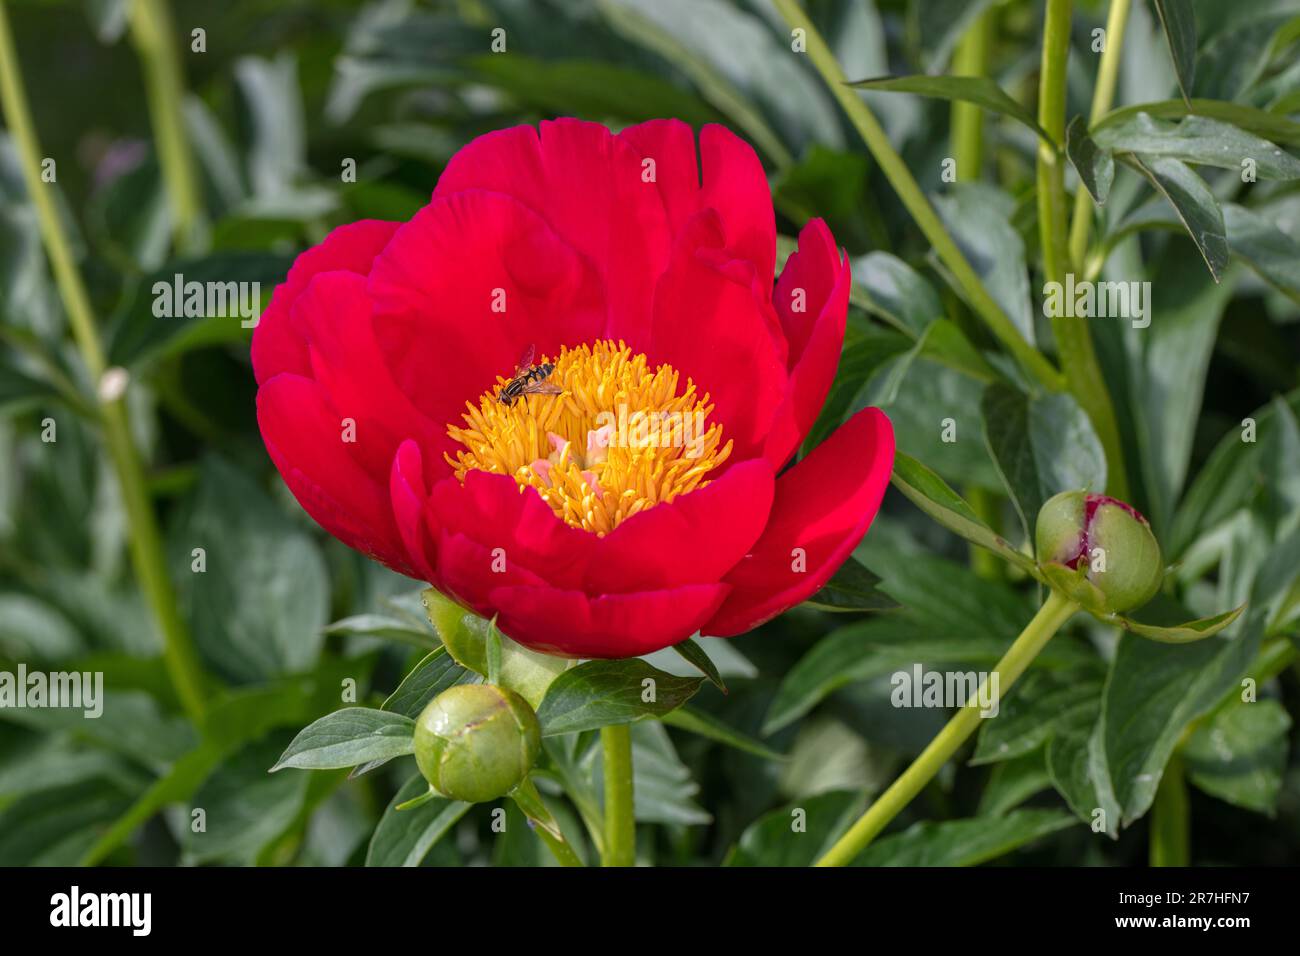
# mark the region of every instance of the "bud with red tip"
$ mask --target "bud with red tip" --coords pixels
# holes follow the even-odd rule
[[[1108,496],[1073,491],[1058,494],[1044,503],[1038,517],[1035,535],[1039,565],[1049,582],[1091,612],[1104,614],[1126,611],[1146,603],[1158,591],[1163,577],[1163,563],[1160,548],[1145,518],[1128,504]]]

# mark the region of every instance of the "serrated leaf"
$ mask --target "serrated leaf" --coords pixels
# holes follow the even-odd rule
[[[414,752],[414,721],[402,714],[359,707],[349,707],[326,715],[299,732],[272,768],[272,772],[285,768],[318,769],[346,768],[371,761],[387,759]]]
[[[1086,121],[1080,116],[1076,116],[1069,124],[1066,131],[1066,154],[1095,203],[1100,206],[1106,202],[1114,177],[1114,160],[1110,150],[1100,147],[1089,135]]]
[[[1049,145],[1055,146],[1053,139],[1038,123],[1031,112],[1012,98],[992,78],[976,76],[937,75],[919,75],[879,77],[850,82],[849,86],[865,90],[912,93],[938,99],[973,103],[987,110],[1015,119],[1033,131]]]
[[[594,660],[580,664],[557,677],[548,689],[537,713],[544,737],[572,733],[662,716],[689,700],[699,689],[705,679],[676,677],[634,658],[621,660]],[[644,699],[652,694],[653,700]]]
[[[984,523],[967,503],[936,474],[915,459],[901,452],[896,452],[891,483],[920,509],[940,524],[967,540],[991,551],[1011,563],[1032,574],[1036,568],[1034,561],[1016,549]]]

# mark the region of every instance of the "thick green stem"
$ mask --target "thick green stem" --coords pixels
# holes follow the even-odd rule
[[[955,100],[951,107],[950,132],[950,144],[956,163],[956,173],[959,181],[979,180],[983,164],[983,139],[984,111],[979,105]],[[952,71],[954,75],[969,76],[983,76],[987,74],[989,49],[994,32],[995,11],[991,9],[980,15],[959,43],[954,53]]]
[[[1101,56],[1089,117],[1089,126],[1095,123],[1110,110],[1114,97],[1131,0],[1112,0],[1105,29],[1105,46]],[[1076,193],[1074,210],[1070,228],[1069,247],[1070,260],[1076,270],[1084,270],[1092,219],[1092,200],[1086,189],[1081,186]]]
[[[1149,860],[1152,867],[1176,867],[1187,866],[1190,860],[1189,839],[1190,830],[1187,788],[1182,755],[1176,752],[1166,764],[1153,804],[1150,825]]]
[[[980,692],[962,707],[908,768],[872,805],[818,862],[816,866],[843,866],[849,864],[925,786],[979,726],[983,706],[979,700],[986,694],[982,685]],[[1053,590],[1037,613],[995,667],[997,696],[986,700],[1000,700],[1057,631],[1078,608],[1072,601]]]
[[[603,866],[635,866],[636,837],[635,830],[632,745],[629,725],[624,724],[601,728],[601,739],[603,751],[604,807],[605,832]]]
[[[174,30],[166,0],[134,0],[128,5],[131,36],[142,62],[152,125],[155,131],[159,160],[173,215],[173,230],[178,249],[192,252],[199,243],[202,211],[202,200],[193,155],[184,127],[183,106],[184,90],[181,67],[173,44]]]
[[[1121,498],[1129,497],[1118,423],[1085,318],[1062,314],[1051,318],[1061,365],[1070,389],[1090,418],[1105,451],[1108,467],[1107,492]],[[1060,146],[1040,140],[1037,155],[1037,201],[1045,281],[1064,284],[1070,265],[1068,245],[1064,177],[1064,154]],[[1072,0],[1048,0],[1041,62],[1038,119],[1055,144],[1063,144],[1065,135],[1066,88]]]
[[[775,0],[775,4],[789,25],[805,31],[808,55],[866,144],[876,162],[908,211],[981,319],[1031,376],[1049,389],[1060,390],[1066,385],[1061,375],[1040,352],[1027,342],[995,301],[940,220],[900,155],[894,150],[879,122],[857,92],[848,85],[840,66],[811,21],[794,0]]]
[[[42,237],[78,348],[91,378],[101,388],[101,414],[106,442],[119,482],[131,533],[130,550],[138,579],[161,632],[166,666],[179,698],[191,718],[200,723],[204,712],[204,679],[197,656],[179,612],[175,592],[168,577],[160,533],[146,489],[142,465],[131,437],[124,401],[125,371],[109,369],[93,319],[89,299],[47,184],[41,180],[41,155],[19,69],[5,4],[0,0],[0,104],[21,161],[29,195],[37,212]]]

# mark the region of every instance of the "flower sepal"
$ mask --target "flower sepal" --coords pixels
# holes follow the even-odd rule
[[[460,665],[490,679],[488,642],[494,633],[492,622],[464,608],[432,587],[420,595],[428,618],[449,654]],[[532,651],[497,631],[500,643],[500,685],[519,694],[534,710],[539,706],[553,680],[570,667],[574,661]]]

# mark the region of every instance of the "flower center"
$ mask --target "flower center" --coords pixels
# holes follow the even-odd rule
[[[563,389],[560,394],[515,393],[519,387],[502,393],[513,380],[499,377],[496,386],[481,395],[476,405],[467,401],[464,427],[448,425],[448,435],[466,448],[446,457],[459,480],[474,469],[513,476],[521,488],[533,487],[564,522],[602,536],[636,513],[707,484],[707,476],[730,456],[733,442],[722,443],[722,425],[706,421],[713,408],[707,393],[700,397],[689,377],[679,395],[680,374],[667,363],[651,370],[644,353],[635,354],[622,342],[600,341],[573,349],[562,347],[550,373],[538,378],[551,360],[543,355],[525,386],[552,385]]]

